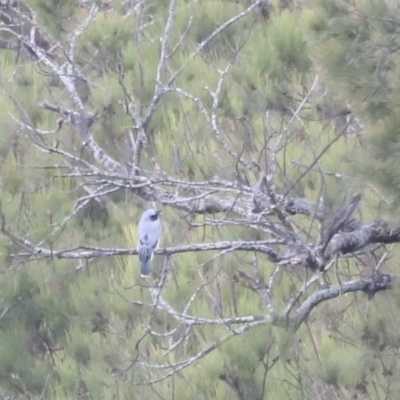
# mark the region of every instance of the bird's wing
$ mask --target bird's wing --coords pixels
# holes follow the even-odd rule
[[[153,250],[155,249],[158,243],[159,239],[154,237],[154,235],[145,234],[145,235],[139,238],[139,247],[145,247],[150,249]]]
[[[139,233],[139,241],[144,245],[148,246],[152,248],[156,246],[159,239],[161,235],[161,224],[159,220],[153,222],[139,223]]]
[[[152,259],[154,250],[157,248],[158,243],[159,239],[155,240],[154,239],[151,235],[147,234],[146,234],[140,238],[139,237],[138,248],[139,259],[143,262],[147,262]]]

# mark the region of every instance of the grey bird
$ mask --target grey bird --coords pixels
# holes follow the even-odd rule
[[[161,210],[149,209],[142,214],[138,227],[139,238],[137,247],[141,268],[141,278],[149,278],[151,271],[151,263],[154,252],[158,247],[162,230],[162,226],[159,216],[160,218]]]

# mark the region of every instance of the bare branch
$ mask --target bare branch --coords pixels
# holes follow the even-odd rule
[[[361,291],[371,296],[372,295],[380,291],[390,289],[395,279],[399,277],[398,275],[377,273],[365,279],[358,279],[346,282],[340,285],[332,286],[332,287],[315,292],[309,296],[299,308],[293,318],[294,323],[294,327],[298,327],[306,320],[313,309],[321,303],[328,300],[347,293]]]
[[[72,249],[52,251],[34,244],[27,240],[12,233],[4,227],[3,233],[29,252],[27,253],[19,253],[12,255],[16,257],[29,257],[34,256],[37,258],[45,258],[52,257],[62,259],[88,259],[104,257],[127,255],[137,255],[137,249],[128,249],[108,248],[85,246],[80,246]],[[266,254],[272,261],[277,262],[283,257],[279,252],[267,246],[283,244],[284,243],[274,240],[266,240],[268,241],[219,242],[188,245],[176,247],[171,247],[163,249],[158,249],[154,254],[163,255],[170,255],[188,252],[213,251],[218,251],[232,249],[244,251],[254,251]]]

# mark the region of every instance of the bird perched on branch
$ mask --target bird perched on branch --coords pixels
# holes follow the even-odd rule
[[[137,246],[141,269],[141,278],[147,278],[150,276],[151,268],[151,263],[154,252],[158,247],[162,229],[160,218],[161,210],[149,209],[142,214],[138,227],[139,238]]]

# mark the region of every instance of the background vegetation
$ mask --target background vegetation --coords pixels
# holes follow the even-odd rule
[[[396,0],[290,0],[262,1],[116,0],[110,1],[8,0],[0,2],[0,118],[0,212],[0,398],[29,399],[339,399],[396,399],[400,390],[399,332],[400,300],[396,289],[399,191],[400,15]],[[137,223],[144,208],[157,207],[163,211],[163,238],[149,281],[141,280],[136,253]]]

